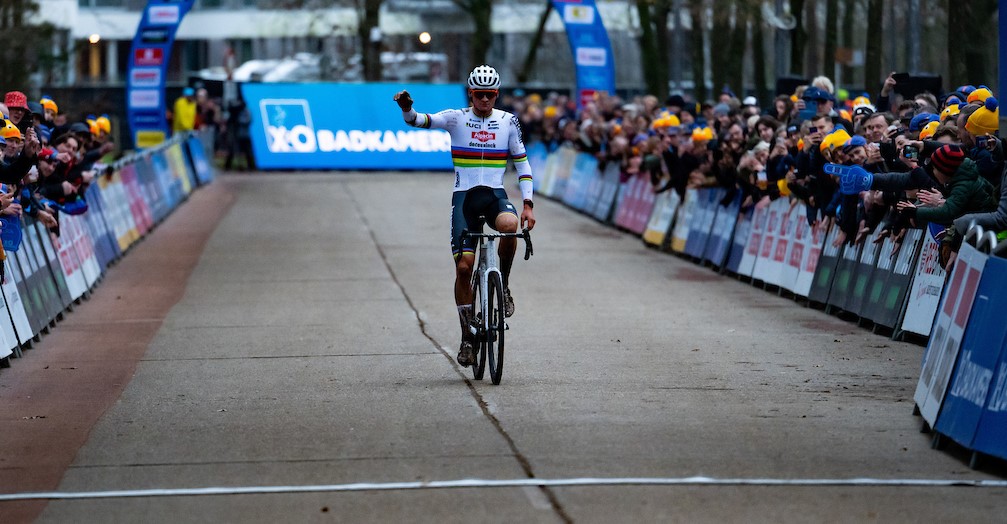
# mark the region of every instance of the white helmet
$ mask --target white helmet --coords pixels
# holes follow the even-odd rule
[[[468,78],[468,87],[471,89],[499,89],[501,84],[499,75],[495,69],[487,65],[482,65],[475,68],[470,74]]]

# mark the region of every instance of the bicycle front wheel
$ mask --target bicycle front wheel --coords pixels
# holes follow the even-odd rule
[[[488,294],[487,309],[484,313],[489,320],[485,340],[485,345],[492,383],[497,386],[500,382],[502,377],[504,359],[505,333],[504,291],[500,275],[496,272],[488,274]]]
[[[475,299],[473,310],[473,320],[476,331],[475,340],[475,362],[471,365],[474,380],[482,380],[484,376],[486,365],[486,332],[484,319],[487,313],[482,310],[482,294],[486,291],[482,287],[477,285],[474,289],[473,295]]]

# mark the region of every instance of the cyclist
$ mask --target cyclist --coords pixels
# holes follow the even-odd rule
[[[495,68],[481,64],[470,73],[467,84],[471,107],[445,110],[435,114],[418,113],[412,108],[413,100],[407,91],[401,91],[394,96],[407,124],[414,127],[443,129],[451,134],[451,151],[455,174],[452,208],[451,246],[456,268],[454,291],[462,336],[457,362],[464,367],[475,364],[475,351],[471,331],[473,298],[470,284],[475,258],[475,240],[461,237],[464,230],[476,232],[482,230],[477,218],[483,216],[496,231],[504,233],[515,233],[520,225],[529,229],[534,227],[532,171],[527,159],[518,117],[494,107],[500,89],[500,78]],[[508,285],[517,242],[516,238],[505,238],[500,240],[499,251],[505,298],[505,316],[510,317],[514,312],[514,303]],[[517,172],[523,207],[520,217],[504,190],[503,180],[508,156],[513,160]]]

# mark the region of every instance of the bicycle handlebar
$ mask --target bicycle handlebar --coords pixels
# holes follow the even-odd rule
[[[523,228],[521,233],[472,233],[465,229],[462,233],[462,237],[483,238],[521,238],[525,240],[526,246],[524,260],[529,260],[534,253],[529,230],[528,228]]]

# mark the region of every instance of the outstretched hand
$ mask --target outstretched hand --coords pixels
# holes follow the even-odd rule
[[[408,91],[404,90],[394,95],[393,99],[396,101],[400,108],[403,112],[407,112],[412,109],[413,101]]]
[[[521,214],[520,220],[520,224],[522,228],[526,228],[530,231],[535,227],[536,219],[535,219],[533,210],[531,207],[525,206]]]

